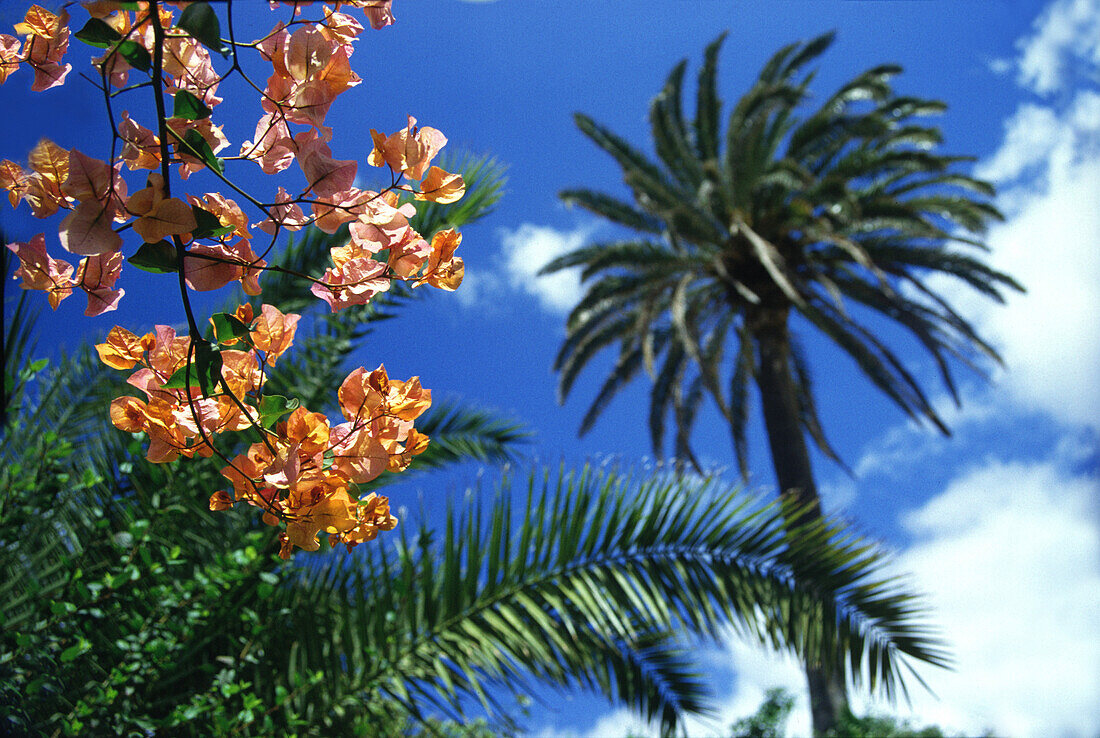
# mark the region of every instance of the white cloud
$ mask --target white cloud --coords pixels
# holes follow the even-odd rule
[[[947,438],[928,424],[909,420],[894,426],[865,446],[863,453],[852,470],[858,480],[873,474],[886,474],[894,478],[903,478],[931,458],[943,452],[949,443],[957,443],[959,436],[971,426],[1004,419],[1004,414],[1009,411],[996,393],[984,387],[981,391],[965,386],[960,390],[960,403],[956,404],[949,395],[943,394],[932,398],[931,405],[953,434],[952,438]]]
[[[850,477],[846,475],[827,480],[823,480],[818,483],[818,492],[822,502],[823,508],[828,514],[835,514],[844,513],[857,497],[858,490],[856,482]]]
[[[476,307],[480,310],[484,310],[490,303],[490,297],[501,290],[501,280],[496,274],[486,270],[467,270],[464,275],[461,288],[454,293],[460,305],[464,308]]]
[[[1091,738],[1100,720],[1100,620],[1100,521],[1097,509],[1100,487],[1094,477],[1068,475],[1052,463],[1024,464],[991,462],[959,477],[941,494],[903,518],[903,524],[918,540],[900,558],[899,567],[912,574],[916,587],[930,593],[936,620],[951,639],[957,671],[925,670],[921,672],[940,699],[915,691],[913,713],[919,720],[975,733],[988,728],[1012,736],[1079,736]]]
[[[1004,142],[993,157],[976,168],[976,174],[980,178],[1001,182],[1014,180],[1026,171],[1044,163],[1057,143],[1058,121],[1054,111],[1047,107],[1026,103],[1006,122]]]
[[[976,315],[979,327],[1001,350],[1009,369],[1002,379],[1014,401],[1024,408],[1042,410],[1061,422],[1097,426],[1100,416],[1100,247],[1100,112],[1100,93],[1089,81],[1100,81],[1100,0],[1054,0],[1034,23],[1033,33],[1019,42],[1018,80],[1021,85],[1041,94],[1060,93],[1048,104],[1023,103],[1005,124],[1004,140],[996,152],[976,168],[977,176],[995,181],[1002,189],[999,203],[1009,219],[989,231],[990,265],[1017,278],[1028,290],[1026,295],[1010,294],[1005,308],[968,294],[959,304],[963,315]]]
[[[649,725],[637,715],[626,709],[621,708],[602,714],[588,730],[558,729],[549,726],[531,734],[531,738],[606,738],[610,736],[620,737],[629,735],[646,736],[655,736],[659,733],[654,727]]]
[[[1004,307],[970,296],[959,301],[962,314],[978,316],[978,324],[1001,350],[1009,369],[1003,381],[1023,407],[1045,410],[1061,422],[1095,424],[1100,420],[1100,263],[1100,210],[1096,206],[1100,193],[1100,94],[1090,90],[1079,91],[1062,113],[1032,105],[1023,105],[1007,124],[1004,145],[978,169],[978,174],[1012,185],[1005,193],[1009,219],[989,231],[990,265],[1017,278],[1027,289],[1027,295],[1010,294]]]
[[[1043,95],[1061,91],[1074,75],[1094,76],[1100,65],[1100,0],[1056,0],[1034,23],[1034,34],[1019,41],[1018,83]]]
[[[592,233],[591,227],[580,227],[571,231],[560,231],[551,227],[525,223],[514,229],[501,229],[502,252],[506,272],[513,287],[536,297],[545,309],[559,313],[566,313],[578,302],[583,294],[577,269],[572,269],[545,276],[538,276],[538,271],[554,258],[581,247]]]

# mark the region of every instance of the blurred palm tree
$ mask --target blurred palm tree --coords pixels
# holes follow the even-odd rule
[[[567,335],[554,365],[560,373],[559,398],[564,401],[581,371],[601,350],[618,343],[618,359],[583,420],[580,433],[587,432],[615,394],[645,368],[653,379],[648,422],[654,451],[661,455],[669,413],[675,422],[675,455],[699,468],[690,445],[691,427],[706,395],[711,398],[729,425],[739,469],[746,474],[750,382],[757,386],[778,486],[783,497],[799,501],[802,514],[817,516],[819,503],[805,435],[829,458],[839,462],[819,423],[809,368],[791,325],[805,323],[823,333],[853,359],[861,372],[911,418],[928,420],[945,434],[948,429],[911,370],[862,320],[874,312],[906,329],[932,357],[951,397],[960,400],[950,364],[955,359],[979,370],[981,359],[1001,360],[943,295],[941,277],[953,277],[999,302],[1005,289],[1022,289],[1011,277],[996,271],[965,248],[986,249],[980,238],[989,222],[1002,217],[990,203],[993,186],[958,171],[970,158],[937,153],[942,134],[925,120],[946,108],[941,102],[894,94],[889,81],[902,70],[891,64],[871,68],[840,87],[815,110],[801,112],[814,73],[804,69],[834,41],[831,33],[779,49],[730,112],[723,136],[716,83],[718,55],[725,33],[707,47],[699,75],[695,119],[688,125],[680,107],[686,60],[677,65],[649,109],[657,162],[587,116],[576,114],[578,128],[619,163],[634,203],[584,188],[562,192],[560,197],[639,234],[634,238],[585,246],[550,262],[544,274],[579,266],[589,289],[568,317]],[[843,662],[832,661],[807,667],[815,731],[831,728],[846,704]]]

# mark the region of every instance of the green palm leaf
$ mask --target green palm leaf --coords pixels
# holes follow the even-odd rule
[[[710,481],[667,478],[642,480],[586,468],[582,471],[534,474],[513,490],[507,485],[489,501],[479,493],[471,509],[449,508],[441,537],[424,527],[391,551],[386,546],[365,548],[359,566],[347,567],[338,559],[304,575],[271,606],[294,607],[311,626],[305,632],[332,632],[334,642],[312,643],[301,633],[271,645],[289,669],[332,669],[331,652],[342,652],[341,679],[327,679],[302,698],[303,705],[333,691],[332,697],[371,695],[375,702],[348,703],[348,710],[371,711],[392,700],[463,716],[472,700],[497,714],[500,690],[525,691],[533,679],[563,686],[579,683],[674,730],[684,715],[704,712],[709,704],[703,683],[689,668],[688,643],[669,635],[689,630],[716,639],[730,622],[748,637],[812,661],[832,661],[840,655],[853,666],[853,675],[890,694],[899,688],[910,659],[942,664],[948,659],[941,644],[921,626],[921,604],[883,575],[884,554],[831,520],[804,524],[796,533],[783,530],[787,511],[779,504],[766,505]]]

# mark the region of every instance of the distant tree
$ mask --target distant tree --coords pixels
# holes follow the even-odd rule
[[[908,722],[891,716],[877,715],[855,716],[850,711],[843,714],[835,727],[823,734],[820,738],[948,738],[942,729],[936,726],[914,727]],[[794,706],[794,697],[782,688],[774,688],[767,691],[763,702],[755,714],[737,721],[731,725],[730,738],[782,738],[787,735],[786,723]]]
[[[731,727],[731,738],[785,738],[786,733],[785,728],[786,722],[794,707],[794,700],[793,696],[781,688],[772,688],[766,692],[764,701],[754,715],[737,720]]]
[[[634,203],[588,189],[565,190],[560,197],[639,234],[636,238],[584,246],[549,263],[544,274],[580,266],[589,289],[568,317],[567,334],[554,365],[560,373],[559,396],[564,402],[581,370],[603,349],[618,343],[618,359],[582,421],[580,433],[587,432],[615,394],[645,368],[654,379],[648,419],[654,451],[661,454],[669,413],[676,424],[675,454],[697,466],[690,444],[691,428],[704,398],[709,395],[729,425],[737,461],[745,473],[750,383],[758,390],[780,495],[802,503],[800,516],[818,516],[819,501],[805,435],[828,457],[839,461],[819,422],[809,368],[791,324],[814,327],[850,356],[863,374],[907,414],[949,431],[912,371],[862,319],[870,311],[905,328],[931,355],[951,396],[959,400],[950,362],[957,359],[975,368],[980,357],[1000,361],[995,351],[948,302],[935,278],[954,277],[995,301],[1019,284],[961,248],[985,249],[980,237],[989,222],[1002,217],[990,202],[993,186],[958,171],[968,158],[937,153],[942,135],[924,119],[945,110],[944,103],[894,94],[889,81],[901,68],[882,64],[854,77],[811,112],[800,113],[814,74],[803,70],[833,43],[832,33],[778,50],[730,112],[723,136],[716,82],[718,53],[725,34],[707,47],[699,79],[695,119],[689,126],[680,108],[685,61],[676,66],[649,110],[658,161],[653,161],[589,116],[576,114],[578,128],[619,163]],[[815,731],[832,728],[846,706],[844,662],[828,656],[824,662],[806,664]],[[928,663],[944,664],[944,653],[937,648],[921,655]],[[852,662],[851,676],[858,681],[861,664]]]

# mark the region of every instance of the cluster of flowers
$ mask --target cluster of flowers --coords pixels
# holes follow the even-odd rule
[[[389,379],[383,366],[370,373],[359,367],[345,379],[338,392],[339,405],[347,422],[331,427],[327,418],[282,397],[263,394],[264,379],[279,357],[290,348],[300,317],[265,304],[258,317],[247,302],[232,314],[218,313],[211,320],[219,345],[220,367],[215,380],[222,390],[202,392],[203,378],[190,358],[196,344],[165,325],[141,337],[117,326],[111,330],[105,342],[95,346],[103,363],[125,371],[137,367],[127,381],[147,397],[117,397],[111,405],[111,421],[122,431],[145,433],[150,440],[147,458],[157,464],[181,457],[212,456],[214,435],[226,431],[260,430],[263,439],[227,463],[221,472],[233,484],[234,498],[224,491],[215,492],[209,500],[211,510],[224,510],[241,501],[262,508],[267,523],[287,522],[280,553],[286,558],[294,547],[317,551],[319,531],[329,532],[331,543],[344,542],[349,549],[396,525],[385,498],[371,495],[360,504],[351,495],[354,485],[366,484],[385,471],[403,471],[429,440],[413,428],[413,421],[429,407],[432,395],[414,378],[404,382]],[[277,419],[293,408],[287,420]]]
[[[153,88],[158,112],[155,129],[145,128],[125,111],[112,124],[115,138],[106,162],[44,139],[29,153],[27,168],[13,161],[0,161],[0,183],[13,207],[25,201],[38,219],[65,213],[57,230],[62,248],[83,258],[77,267],[46,252],[45,233],[7,247],[18,256],[23,289],[43,290],[54,309],[77,288],[88,294],[87,316],[115,309],[125,291],[114,288],[123,268],[123,234],[130,229],[142,244],[126,261],[150,272],[180,272],[190,290],[217,290],[236,280],[248,295],[259,295],[267,256],[280,233],[313,226],[331,234],[347,223],[350,241],[331,250],[332,266],[319,276],[300,275],[333,312],[367,302],[395,280],[453,290],[463,281],[463,262],[455,253],[462,236],[450,229],[424,239],[410,224],[417,200],[451,204],[465,194],[463,179],[430,163],[447,141],[442,133],[409,117],[406,127],[388,136],[373,129],[369,165],[388,168],[392,184],[380,191],[356,188],[357,163],[333,158],[325,118],[336,96],[361,83],[348,62],[364,25],[340,10],[342,6],[362,8],[373,29],[393,23],[389,0],[356,0],[323,7],[322,19],[300,19],[303,2],[293,2],[293,16],[257,41],[217,49],[234,53],[231,71],[219,76],[207,47],[223,45],[212,10],[203,4],[204,17],[186,7],[178,18],[166,3],[99,0],[81,3],[91,17],[75,38],[107,50],[93,62],[100,73],[107,106],[120,93]],[[251,304],[212,317],[213,342],[201,338],[183,290],[190,328],[186,336],[165,325],[142,337],[116,326],[97,349],[103,362],[122,371],[139,367],[127,381],[146,397],[117,397],[110,410],[116,428],[149,436],[148,460],[160,463],[182,457],[221,456],[234,493],[218,491],[209,499],[212,511],[243,502],[260,507],[268,524],[285,523],[280,554],[287,557],[295,547],[316,551],[320,531],[351,547],[397,525],[383,496],[357,497],[357,488],[386,471],[402,471],[428,444],[412,423],[431,403],[417,377],[403,382],[388,379],[384,368],[352,371],[337,392],[345,423],[334,425],[290,399],[264,394],[264,378],[279,356],[290,347],[299,317],[262,304],[257,316]],[[253,140],[244,142],[236,159],[256,162],[265,174],[278,174],[296,162],[307,183],[294,197],[282,185],[266,204],[238,188],[225,175],[225,160],[215,156],[230,144],[212,116],[221,82],[236,71],[256,90],[237,59],[238,48],[254,48],[273,70],[261,95],[262,111]],[[21,64],[34,69],[33,91],[62,85],[72,66],[62,62],[70,39],[68,15],[33,6],[15,30],[26,39],[0,34],[0,84]],[[218,192],[171,196],[170,166],[184,179],[206,168],[261,212],[253,223],[237,203]],[[261,440],[231,460],[212,441],[224,431],[250,431]],[[123,170],[149,170],[143,188],[129,194]],[[270,245],[254,249],[255,229],[270,237]],[[165,93],[173,98],[171,117],[162,103]],[[149,79],[132,82],[135,71]]]

